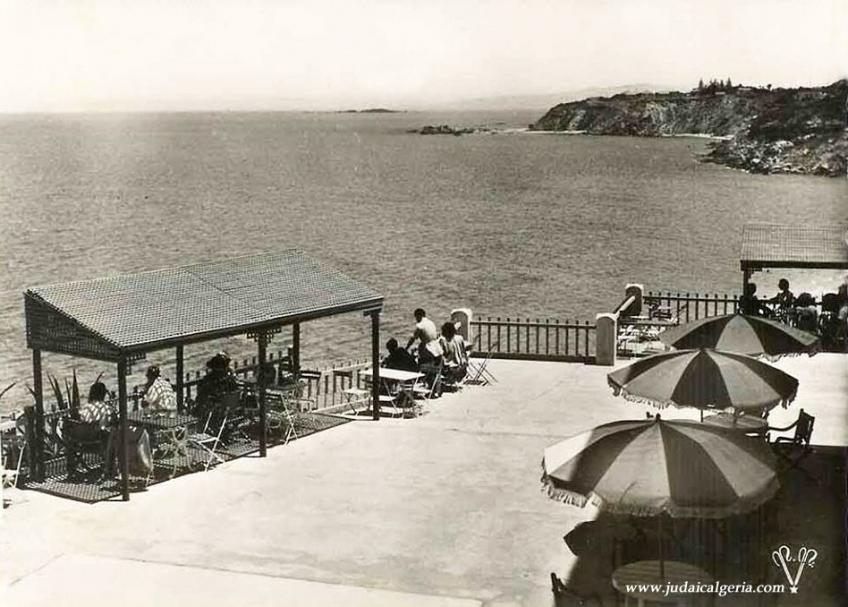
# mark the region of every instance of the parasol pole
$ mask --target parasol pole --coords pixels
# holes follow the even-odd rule
[[[661,512],[659,516],[658,547],[660,568],[659,569],[660,575],[660,579],[663,580],[665,579],[664,570],[664,561],[663,538],[663,517],[664,513]]]

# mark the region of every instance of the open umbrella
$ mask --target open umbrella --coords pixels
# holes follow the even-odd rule
[[[816,335],[764,318],[739,314],[732,314],[701,319],[668,329],[659,335],[659,339],[668,346],[678,349],[712,348],[774,359],[784,355],[792,355],[804,353],[815,354],[819,348],[819,340]]]
[[[724,409],[732,407],[740,411],[769,409],[781,403],[785,408],[794,399],[798,388],[798,381],[793,377],[763,362],[744,355],[709,349],[671,351],[650,356],[608,374],[608,381],[616,395],[620,394],[629,400],[645,403],[661,408],[669,406]]]
[[[715,519],[749,512],[769,500],[779,488],[774,457],[767,444],[739,434],[689,421],[665,421],[659,415],[650,420],[622,421],[605,424],[547,448],[544,453],[542,482],[550,498],[583,507],[590,499],[602,510],[614,513],[647,516],[664,515]],[[661,570],[664,555],[660,549]]]

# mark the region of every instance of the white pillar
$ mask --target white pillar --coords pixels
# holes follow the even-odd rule
[[[617,315],[609,313],[596,314],[596,364],[607,366],[614,366],[616,361],[617,339]]]
[[[450,320],[457,325],[457,331],[467,343],[471,343],[471,332],[472,312],[470,308],[459,308],[451,311]]]

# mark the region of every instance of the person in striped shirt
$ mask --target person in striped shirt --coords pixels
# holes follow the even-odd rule
[[[176,395],[170,383],[165,378],[161,377],[161,373],[158,365],[151,365],[147,371],[147,385],[141,406],[146,408],[153,413],[173,415],[177,413],[177,402]]]

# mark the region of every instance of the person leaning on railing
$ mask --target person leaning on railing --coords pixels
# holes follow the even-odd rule
[[[406,346],[407,351],[417,339],[419,341],[418,354],[419,371],[426,375],[427,384],[432,388],[436,383],[443,360],[443,351],[439,339],[439,333],[434,322],[427,317],[425,310],[418,308],[413,313],[416,323],[414,331]]]

